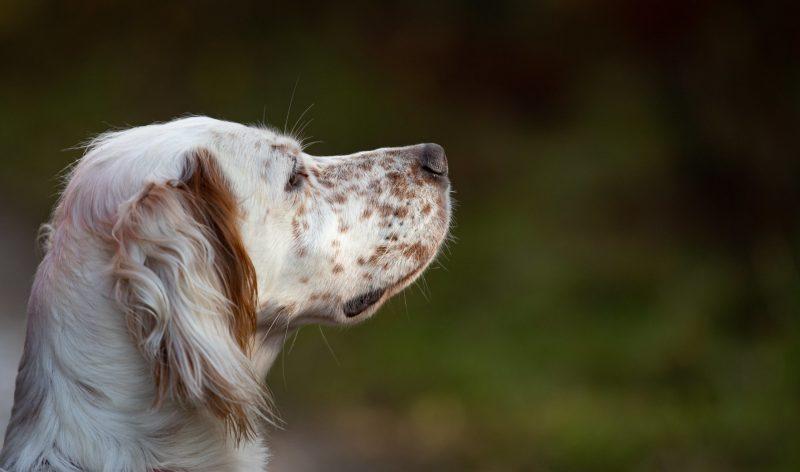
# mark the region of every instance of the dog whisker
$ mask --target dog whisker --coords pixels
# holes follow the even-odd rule
[[[295,81],[292,90],[289,103],[287,110],[284,124],[283,129],[283,134],[287,134],[288,121],[290,116],[294,98],[297,86],[299,82],[299,75]]]
[[[324,343],[331,354],[337,366],[341,367],[341,365],[338,358],[335,353],[332,347],[328,341],[321,326],[317,325],[319,326],[317,326]]]

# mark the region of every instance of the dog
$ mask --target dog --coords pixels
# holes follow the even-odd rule
[[[306,154],[297,140],[270,129],[199,117],[105,133],[88,144],[85,154],[72,169],[49,224],[43,226],[45,254],[36,273],[29,302],[26,341],[17,376],[13,409],[0,459],[0,467],[12,472],[43,471],[145,471],[162,472],[266,470],[269,454],[263,439],[264,424],[272,417],[262,381],[281,348],[286,331],[311,323],[346,326],[368,319],[388,299],[409,285],[435,258],[450,229],[451,203],[447,160],[441,145],[424,144],[325,157]]]

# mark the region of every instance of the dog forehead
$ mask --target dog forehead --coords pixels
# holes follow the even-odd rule
[[[209,132],[211,145],[226,154],[238,156],[245,156],[258,155],[266,158],[275,155],[284,155],[299,156],[302,152],[302,148],[299,142],[291,136],[283,135],[270,128],[257,126],[239,127],[229,127],[227,122],[221,122],[219,126],[213,127]]]
[[[301,146],[294,138],[280,134],[270,128],[256,127],[246,127],[232,128],[223,126],[209,130],[207,147],[214,150],[225,173],[233,182],[234,191],[253,193],[249,185],[277,184],[277,179],[281,179],[292,165],[293,161],[302,154]]]

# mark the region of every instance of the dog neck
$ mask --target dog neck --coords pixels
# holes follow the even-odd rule
[[[16,383],[14,405],[0,458],[0,467],[12,471],[44,470],[53,471],[100,470],[107,471],[247,471],[264,470],[269,453],[260,438],[236,443],[227,436],[224,422],[206,412],[166,401],[156,409],[153,405],[154,389],[150,369],[130,339],[123,315],[110,298],[97,295],[111,291],[105,281],[101,254],[83,254],[80,267],[63,267],[58,251],[50,251],[37,271],[29,303],[26,340]],[[269,367],[268,358],[263,365]]]

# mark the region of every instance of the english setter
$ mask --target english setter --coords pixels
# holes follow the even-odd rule
[[[380,149],[343,156],[311,156],[292,138],[264,129],[199,116],[105,134],[94,140],[72,171],[46,232],[46,253],[37,271],[29,301],[27,335],[16,384],[14,406],[0,462],[9,472],[36,471],[264,471],[269,456],[259,429],[269,415],[261,382],[281,347],[285,331],[309,323],[349,325],[370,317],[382,303],[411,283],[434,258],[448,231],[451,213],[447,162],[443,149],[435,144]]]

